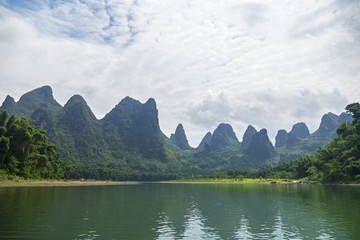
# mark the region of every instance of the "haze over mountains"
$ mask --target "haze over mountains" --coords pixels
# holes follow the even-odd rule
[[[129,97],[124,98],[103,118],[98,120],[94,115],[84,99],[78,95],[72,96],[63,107],[55,100],[52,94],[52,89],[47,85],[22,95],[18,102],[8,95],[0,108],[19,117],[33,118],[35,124],[46,130],[49,140],[55,143],[61,156],[62,160],[82,166],[96,166],[119,169],[124,169],[129,172],[188,175],[200,173],[208,173],[235,168],[256,168],[269,164],[275,164],[286,162],[299,156],[304,156],[324,145],[336,136],[336,129],[342,121],[350,122],[352,117],[344,113],[339,116],[332,113],[325,114],[317,131],[310,133],[305,123],[296,123],[289,133],[284,130],[279,130],[276,138],[275,147],[270,140],[266,129],[257,130],[249,124],[240,142],[230,124],[220,123],[214,131],[206,134],[197,148],[193,148],[189,145],[183,125],[180,123],[169,138],[163,134],[159,126],[158,112],[155,100],[150,98],[145,104]]]

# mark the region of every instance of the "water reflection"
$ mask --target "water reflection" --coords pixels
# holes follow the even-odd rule
[[[144,184],[133,186],[80,187],[16,188],[0,188],[0,239],[127,239],[152,239],[156,240],[189,239],[327,239],[357,239],[360,235],[360,231],[357,225],[360,219],[360,187],[332,186],[272,185],[245,185],[157,184]]]
[[[233,232],[235,232],[234,237],[234,239],[254,239],[254,235],[251,232],[251,227],[249,227],[249,221],[242,215],[240,219],[240,227]]]
[[[187,222],[183,225],[185,225],[185,231],[183,235],[182,239],[221,239],[217,236],[215,228],[206,226],[205,222],[206,218],[202,215],[199,209],[194,205],[189,218]]]
[[[221,185],[217,186],[213,185],[206,186],[189,186],[192,197],[193,195],[191,212],[184,225],[184,232],[180,234],[168,218],[164,221],[159,221],[160,226],[166,225],[167,232],[161,232],[161,226],[158,230],[159,235],[156,239],[355,239],[350,236],[343,222],[333,218],[333,214],[326,211],[326,207],[318,208],[320,203],[323,206],[325,201],[316,201],[324,186],[304,186],[308,189],[303,189],[303,186],[261,186],[255,187],[250,185],[244,186]],[[314,191],[314,195],[308,194],[309,190]],[[166,211],[161,214],[166,217]],[[200,192],[198,188],[202,188]],[[305,199],[301,198],[305,195]]]
[[[158,235],[157,239],[161,240],[174,239],[175,239],[175,233],[176,233],[175,229],[172,225],[171,221],[169,219],[164,213],[162,210],[159,214],[159,218],[157,221],[158,225],[158,229],[155,229]]]

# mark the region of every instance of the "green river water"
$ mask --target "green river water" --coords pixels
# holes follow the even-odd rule
[[[360,186],[304,185],[237,184],[195,184],[161,183],[144,183],[135,185],[95,186],[77,187],[22,187],[0,188],[0,239],[122,239],[126,240],[177,239],[323,239],[360,239]]]

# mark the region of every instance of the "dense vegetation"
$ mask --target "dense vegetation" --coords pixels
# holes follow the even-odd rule
[[[9,116],[7,111],[1,109],[0,116],[0,175],[4,175],[9,178],[20,177],[27,179],[77,179],[81,178],[92,179],[117,180],[161,180],[178,178],[177,174],[170,174],[164,170],[163,172],[157,171],[150,173],[133,172],[130,168],[114,169],[96,166],[77,166],[60,160],[60,154],[56,152],[56,148],[54,144],[49,142],[45,131],[37,126],[32,125],[26,118],[16,118],[15,115]]]
[[[345,122],[341,123],[337,131],[338,136],[323,147],[321,147],[315,152],[308,156],[298,158],[287,163],[283,163],[276,166],[271,166],[263,167],[257,170],[241,169],[215,174],[207,177],[213,179],[240,179],[244,177],[249,178],[272,178],[305,179],[311,181],[330,183],[337,182],[360,182],[360,103],[353,103],[346,107],[347,113],[352,115],[354,119],[351,124]]]
[[[26,118],[17,118],[13,114],[10,118],[8,112],[1,109],[0,116],[0,169],[8,175],[14,175],[26,178],[38,179],[43,178],[63,178],[64,176],[63,162],[61,162],[59,154],[54,150],[56,149],[55,145],[49,142],[47,137],[45,131],[36,126],[30,125]]]

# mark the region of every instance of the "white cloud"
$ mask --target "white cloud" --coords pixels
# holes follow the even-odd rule
[[[144,102],[150,97],[156,98],[158,105],[161,128],[168,135],[174,131],[179,121],[183,124],[191,144],[196,146],[207,131],[212,131],[221,122],[228,122],[233,125],[239,140],[248,123],[260,128],[266,127],[272,138],[279,128],[289,129],[293,123],[302,121],[308,124],[311,130],[315,130],[322,114],[332,111],[339,113],[347,103],[359,101],[360,89],[360,34],[359,5],[355,2],[345,1],[240,1],[236,0],[220,1],[211,0],[127,1],[79,1],[75,0],[49,3],[42,1],[25,2],[17,1],[16,7],[11,1],[0,1],[0,100],[8,94],[18,98],[27,91],[43,85],[53,86],[55,98],[63,104],[74,94],[82,94],[99,119],[124,97],[128,95]]]

